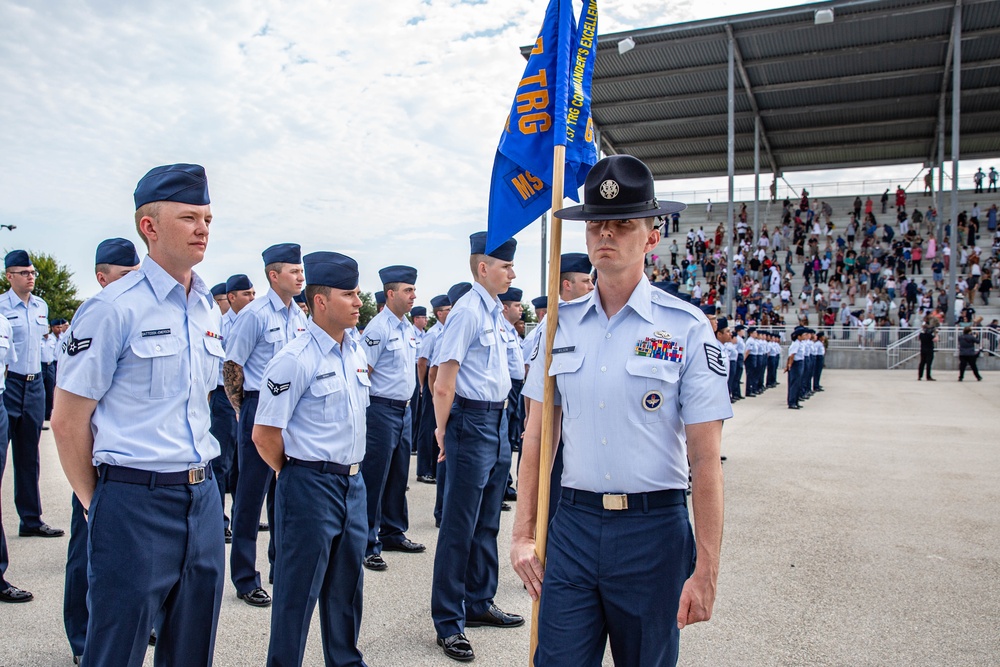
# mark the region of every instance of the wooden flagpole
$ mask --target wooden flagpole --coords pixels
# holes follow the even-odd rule
[[[541,440],[539,453],[535,540],[535,553],[544,569],[546,559],[547,534],[550,498],[550,484],[554,444],[554,404],[555,380],[548,372],[552,357],[552,350],[558,322],[562,220],[554,215],[563,205],[565,145],[555,145],[553,154],[552,213],[551,220],[546,320],[546,350],[543,369],[545,369]],[[529,667],[532,665],[538,642],[538,624],[540,608],[540,596],[532,603],[532,622],[530,640]]]

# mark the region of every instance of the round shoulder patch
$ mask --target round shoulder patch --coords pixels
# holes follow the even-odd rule
[[[644,410],[652,412],[658,410],[662,406],[663,400],[663,396],[661,392],[657,390],[647,392],[643,397],[642,402]]]

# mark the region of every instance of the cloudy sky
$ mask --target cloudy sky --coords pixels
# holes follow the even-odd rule
[[[18,225],[15,231],[0,230],[0,249],[22,248],[52,254],[72,268],[81,297],[95,293],[94,248],[104,238],[123,235],[140,245],[133,223],[132,193],[138,179],[152,166],[177,162],[198,162],[208,169],[214,218],[207,260],[196,269],[211,285],[237,272],[248,272],[261,294],[265,287],[259,251],[275,242],[299,242],[305,251],[336,249],[358,259],[364,290],[379,289],[377,269],[398,262],[419,268],[418,304],[467,276],[468,233],[485,228],[490,173],[499,133],[525,63],[517,48],[534,40],[544,14],[545,0],[278,0],[137,2],[118,0],[4,0],[0,5],[0,147],[0,223]],[[601,4],[600,34],[796,4],[780,0],[677,0],[608,0]],[[540,269],[538,225],[519,233],[518,280],[530,299],[538,293]],[[582,234],[567,230],[563,250],[583,250]]]

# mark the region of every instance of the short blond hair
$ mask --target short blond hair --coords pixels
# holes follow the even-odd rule
[[[149,244],[148,239],[143,233],[140,226],[141,219],[145,217],[149,217],[157,221],[160,211],[162,202],[157,201],[145,204],[138,208],[135,213],[135,222],[138,235],[142,239],[148,250]]]

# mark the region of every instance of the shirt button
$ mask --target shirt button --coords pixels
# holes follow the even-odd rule
[[[599,408],[603,409],[605,406],[605,404],[602,400],[599,404]]]
[[[611,476],[610,473],[608,473],[605,475],[605,479],[607,480],[611,480]]]
[[[658,368],[657,367],[653,367],[652,370],[653,373],[657,373],[658,372]]]
[[[602,445],[606,445],[607,443],[607,438],[602,438],[601,443]]]
[[[606,372],[607,369],[606,366],[602,366],[601,369],[602,372]]]
[[[161,346],[158,345],[154,347],[156,351],[161,351]]]
[[[612,336],[611,332],[606,334],[606,339],[610,339]]]

